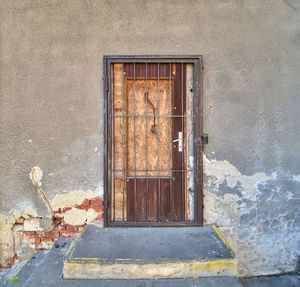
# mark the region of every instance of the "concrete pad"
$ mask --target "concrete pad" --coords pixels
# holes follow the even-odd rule
[[[197,228],[195,227],[187,228],[110,228],[106,229],[92,225],[88,225],[75,243],[64,265],[63,276],[69,279],[133,279],[156,278],[180,278],[197,277],[220,276],[236,276],[237,264],[233,257],[233,253],[216,231],[212,226]]]
[[[56,244],[49,252],[41,251],[30,259],[24,267],[17,272],[20,283],[18,284],[13,283],[7,278],[1,278],[1,282],[6,279],[7,283],[2,286],[9,287],[73,287],[184,287],[242,287],[237,278],[231,277],[190,278],[180,279],[132,280],[63,280],[62,276],[62,272],[64,257],[68,251],[73,240],[73,238],[59,238]]]
[[[139,280],[63,280],[62,275],[62,270],[64,261],[64,257],[70,248],[73,238],[59,238],[57,242],[50,251],[40,251],[33,256],[20,270],[14,267],[9,270],[9,272],[2,276],[0,282],[6,281],[5,287],[12,287],[16,286],[21,287],[83,287],[166,287],[240,287],[278,287],[296,287],[300,286],[300,276],[298,272],[276,276],[266,276],[238,279],[234,277],[216,277],[196,278],[174,279],[161,279],[151,280],[147,279]],[[18,278],[21,283],[18,284],[11,282],[11,278],[17,274],[18,272]]]

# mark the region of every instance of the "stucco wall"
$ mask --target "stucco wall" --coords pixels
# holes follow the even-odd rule
[[[26,206],[30,206],[40,215],[50,215],[28,176],[32,166],[39,165],[44,172],[43,187],[46,194],[52,200],[56,194],[80,190],[92,190],[96,196],[101,195],[103,182],[103,121],[102,58],[104,54],[201,54],[204,58],[204,131],[209,134],[209,145],[205,147],[205,223],[215,223],[220,226],[233,247],[240,262],[240,275],[275,273],[295,269],[300,234],[300,147],[299,142],[300,118],[298,114],[300,106],[300,3],[296,0],[243,1],[233,0],[207,1],[170,0],[102,1],[46,1],[0,0],[0,98],[0,210],[4,218],[16,209],[22,212]]]

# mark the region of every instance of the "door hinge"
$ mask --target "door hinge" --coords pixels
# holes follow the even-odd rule
[[[202,134],[201,138],[202,144],[208,144],[208,134]]]

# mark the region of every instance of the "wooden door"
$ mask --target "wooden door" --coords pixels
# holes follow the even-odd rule
[[[112,121],[111,129],[112,163],[111,189],[109,207],[109,219],[116,225],[148,226],[155,225],[172,225],[190,223],[195,223],[194,211],[194,170],[190,159],[194,157],[193,100],[193,66],[185,63],[160,63],[144,62],[142,63],[115,63],[111,65],[110,73],[111,79],[111,88],[110,93],[112,97],[111,117]],[[190,78],[187,82],[187,73]]]

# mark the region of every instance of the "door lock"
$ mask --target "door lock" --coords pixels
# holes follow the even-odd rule
[[[178,152],[182,152],[182,143],[183,139],[182,136],[182,132],[178,132],[178,139],[173,140],[173,143],[178,142]]]

